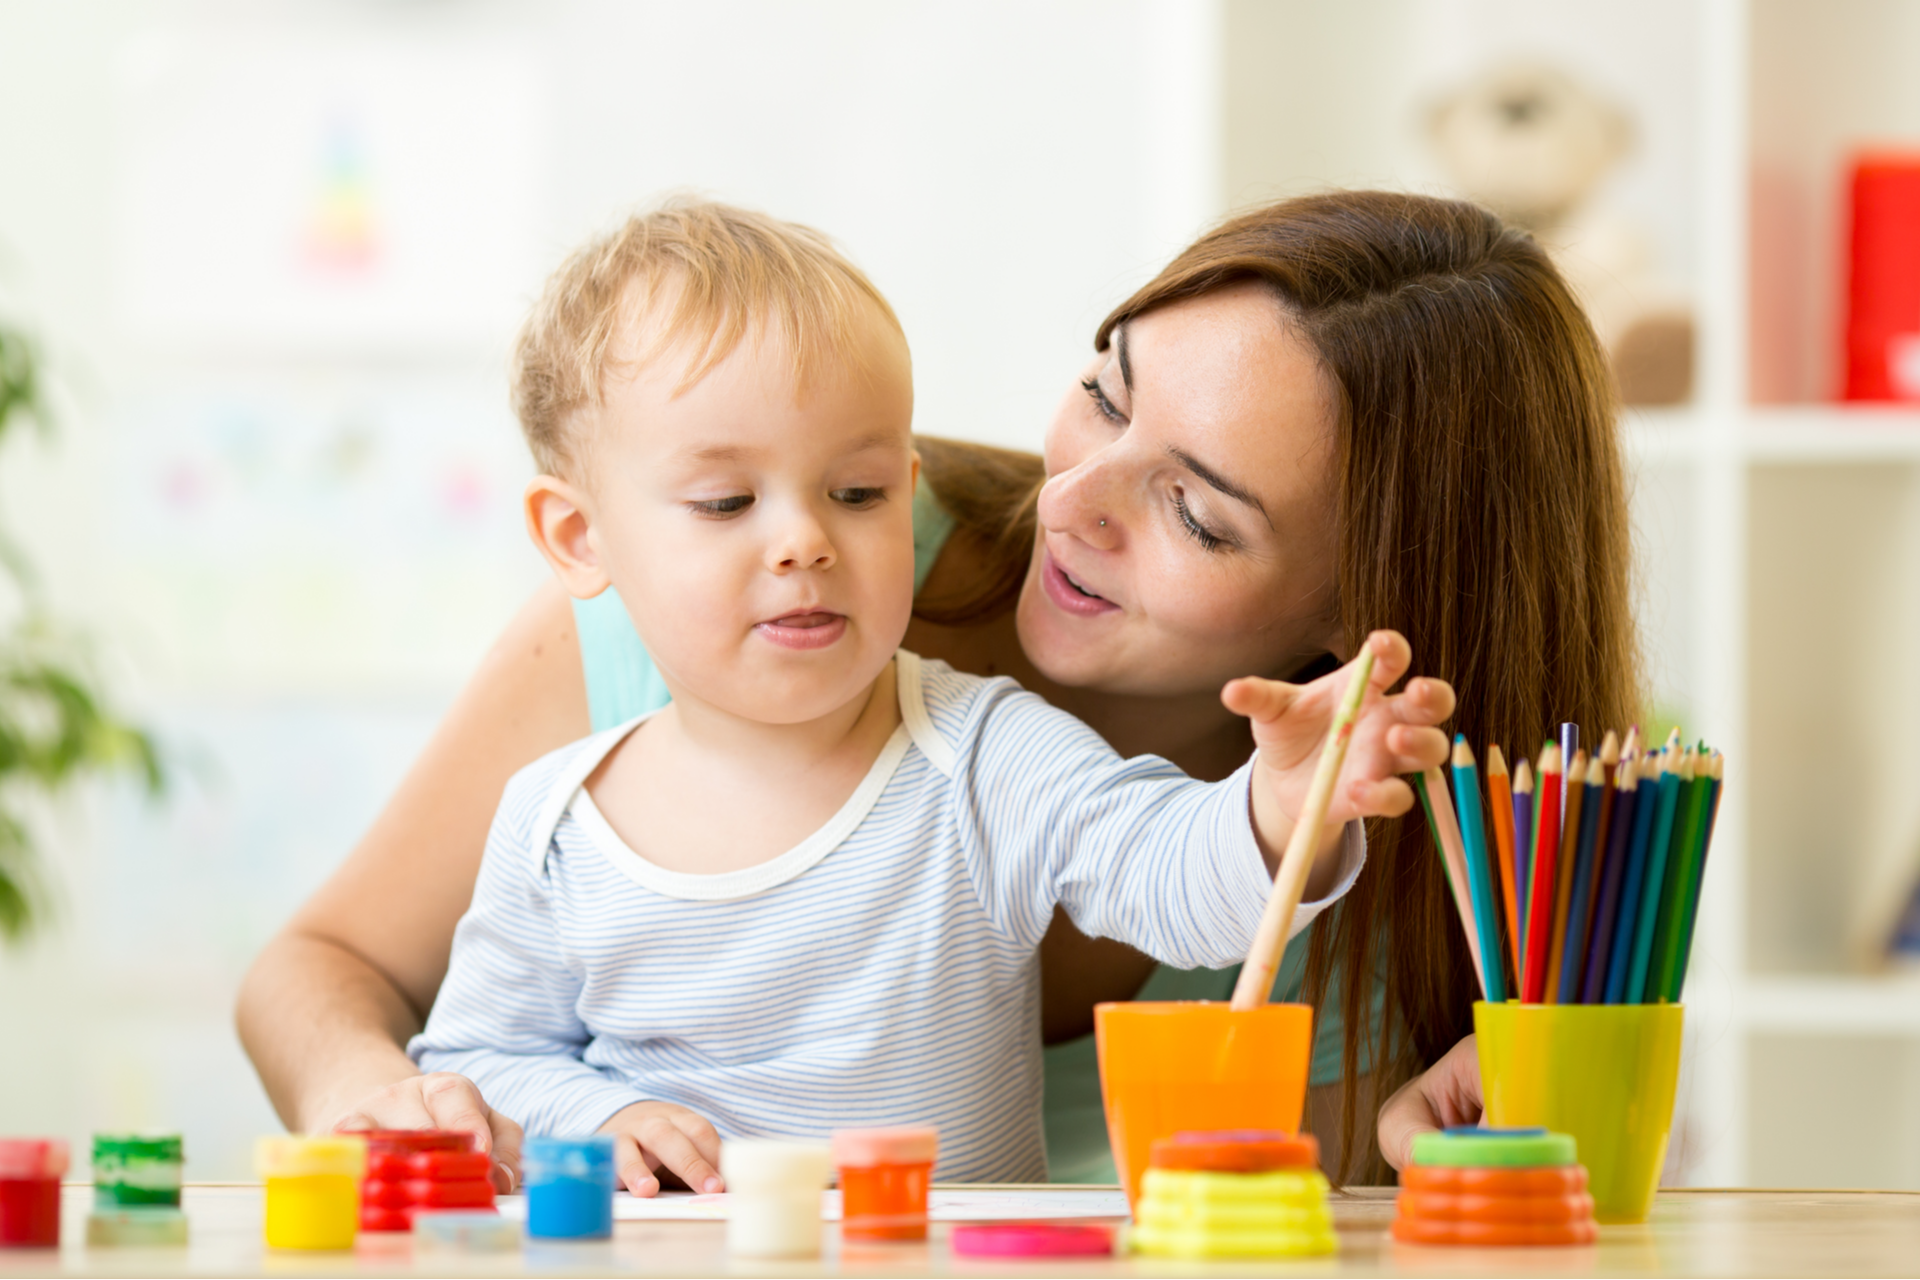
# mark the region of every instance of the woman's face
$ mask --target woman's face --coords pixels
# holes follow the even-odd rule
[[[1018,606],[1018,630],[1025,653],[1044,676],[1066,685],[1126,694],[1169,695],[1216,691],[1233,676],[1286,674],[1311,657],[1338,648],[1333,566],[1334,397],[1317,357],[1297,335],[1281,303],[1266,287],[1247,283],[1157,309],[1121,327],[1060,406],[1045,442],[1046,483],[1039,500],[1039,537]]]

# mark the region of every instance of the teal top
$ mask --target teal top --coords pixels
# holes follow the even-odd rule
[[[671,698],[615,590],[609,589],[596,597],[572,602],[593,727],[598,732],[665,705]],[[1108,1145],[1093,1036],[1089,1035],[1044,1050],[1044,1116],[1050,1177],[1057,1182],[1117,1182],[1118,1178]],[[1239,970],[1176,970],[1163,965],[1156,969],[1136,998],[1148,1000],[1228,999]],[[923,479],[914,494],[915,592],[919,592],[955,525]],[[1315,1030],[1310,1082],[1316,1086],[1340,1081],[1344,1036],[1336,982],[1331,984]],[[1308,934],[1303,932],[1287,948],[1275,983],[1275,1000],[1297,1000],[1302,987]],[[1383,1006],[1383,992],[1376,986],[1372,1008],[1377,1026]]]

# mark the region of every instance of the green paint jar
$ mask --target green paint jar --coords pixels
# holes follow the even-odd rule
[[[161,1207],[179,1208],[183,1170],[183,1145],[180,1135],[124,1135],[98,1134],[93,1139],[92,1160],[96,1210]]]

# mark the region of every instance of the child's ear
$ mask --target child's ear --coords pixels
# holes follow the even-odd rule
[[[600,595],[611,583],[590,536],[591,519],[584,494],[568,483],[551,475],[540,475],[529,483],[523,498],[529,535],[570,595],[583,600]]]

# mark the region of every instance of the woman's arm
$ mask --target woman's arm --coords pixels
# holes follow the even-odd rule
[[[508,778],[526,763],[589,732],[586,692],[569,599],[555,583],[536,591],[488,653],[379,817],[348,858],[264,949],[243,981],[235,1013],[240,1036],[282,1120],[295,1130],[326,1131],[344,1120],[412,1127],[427,1121],[476,1130],[488,1144],[518,1127],[491,1115],[471,1086],[453,1076],[420,1077],[402,1047],[421,1027],[446,972],[454,927],[469,903],[490,823]]]

